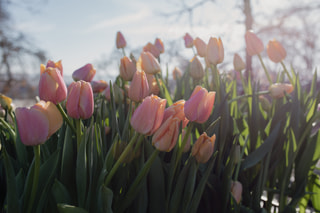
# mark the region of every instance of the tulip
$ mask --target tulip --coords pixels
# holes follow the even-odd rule
[[[178,117],[171,116],[171,117],[167,119],[164,123],[162,123],[160,127],[155,133],[152,138],[152,144],[160,151],[170,152],[174,147],[177,141],[179,134],[179,125],[180,121]]]
[[[160,52],[160,53],[164,53],[164,45],[161,39],[157,38],[156,39],[154,45],[157,47]]]
[[[209,40],[207,47],[206,58],[208,64],[216,65],[223,62],[224,58],[224,49],[223,44],[221,38],[218,39],[216,38],[211,37]]]
[[[128,92],[128,96],[132,101],[139,102],[149,95],[149,88],[148,81],[146,75],[144,71],[137,70],[134,75]]]
[[[233,62],[234,70],[239,71],[237,72],[241,72],[244,68],[245,69],[246,66],[244,62],[240,56],[239,54],[235,53],[234,55]]]
[[[106,81],[102,80],[95,80],[90,82],[91,84],[91,88],[92,86],[93,93],[99,93],[103,91],[108,87],[108,83]]]
[[[185,128],[189,121],[185,116],[184,111],[185,100],[180,100],[176,102],[172,104],[172,105],[165,109],[162,123],[164,123],[168,118],[173,116],[178,118],[181,123],[182,120],[182,128]]]
[[[81,81],[73,82],[71,83],[68,88],[68,95],[66,103],[66,107],[68,115],[73,118],[79,119],[79,118],[83,119],[87,119],[91,117],[93,113],[94,107],[93,93],[92,88],[90,83],[85,81],[79,80]]]
[[[127,81],[131,81],[135,72],[136,72],[136,66],[135,62],[132,61],[129,57],[125,56],[120,60],[120,75],[123,79],[123,80]]]
[[[4,109],[0,104],[0,117],[5,117],[5,113],[6,114]],[[1,143],[0,142],[0,144],[1,144]],[[1,150],[1,149],[0,148],[0,150]]]
[[[40,101],[36,104],[30,108],[24,107],[19,107],[15,110],[17,125],[20,137],[22,143],[28,146],[33,146],[37,145],[42,144],[53,134],[60,128],[63,122],[63,119],[59,111],[55,105],[51,102]]]
[[[157,59],[149,52],[142,52],[137,63],[137,69],[141,69],[147,73],[148,74],[156,74],[160,72],[161,72],[160,64],[159,63]]]
[[[267,46],[267,53],[271,61],[278,63],[285,59],[286,55],[286,51],[282,45],[281,44],[281,43],[274,39],[275,40],[269,41],[269,42]]]
[[[72,77],[74,80],[75,81],[83,80],[84,81],[91,82],[96,73],[96,71],[93,66],[93,65],[89,63],[78,69],[73,72]]]
[[[202,65],[200,61],[197,56],[194,56],[191,60],[190,62],[189,73],[192,78],[196,80],[201,80],[204,76],[204,70]]]
[[[279,83],[275,83],[277,84],[272,84],[269,88],[269,93],[272,98],[278,99],[284,97],[285,93],[288,94],[290,94],[294,89],[292,85],[293,84]]]
[[[269,112],[271,108],[271,104],[267,98],[261,95],[259,97],[259,102],[261,103],[262,109],[268,112],[268,110]]]
[[[123,35],[120,31],[117,32],[116,41],[116,45],[117,49],[123,48],[126,47],[126,41]]]
[[[3,109],[10,110],[12,109],[12,105],[10,104],[12,104],[12,100],[11,98],[0,93],[0,105]]]
[[[192,48],[193,46],[193,39],[189,33],[186,33],[184,37],[183,36],[184,40],[186,49],[187,48]]]
[[[54,102],[52,103],[57,104],[65,100],[67,95],[67,88],[62,76],[60,70],[56,68],[49,67],[47,68],[39,70],[41,71],[39,83],[39,96],[41,100]]]
[[[44,68],[46,68],[50,67],[59,69],[62,76],[63,76],[63,67],[60,59],[58,62],[55,62],[51,60],[50,59],[47,63],[46,67]],[[43,66],[45,65],[40,65]]]
[[[205,42],[203,40],[198,37],[193,41],[194,46],[196,47],[197,53],[200,57],[204,57],[206,56],[207,46]]]
[[[182,78],[180,77],[182,77],[182,73],[180,69],[177,67],[176,66],[172,72],[173,78],[175,80]]]
[[[200,86],[196,86],[196,87],[190,97],[189,100],[186,101],[184,105],[184,112],[186,117],[189,121],[193,121],[199,123],[204,123],[209,117],[212,111],[215,99],[215,92],[209,92],[204,88]]]
[[[264,46],[262,41],[257,36],[254,32],[249,30],[249,31],[246,32],[245,37],[246,44],[246,48],[248,55],[252,56],[255,55],[259,54],[264,50]]]
[[[156,58],[158,58],[160,55],[160,50],[153,44],[149,42],[148,44],[147,42],[147,45],[143,47],[143,51],[145,52],[149,52]]]
[[[164,111],[166,104],[166,100],[154,95],[153,95],[146,97],[133,113],[133,114],[130,121],[132,127],[138,132],[145,135],[152,135],[160,126],[162,122]]]
[[[234,198],[238,204],[240,203],[242,195],[242,191],[243,189],[242,184],[238,181],[233,181],[231,185],[231,193]]]
[[[214,146],[216,138],[216,137],[215,133],[212,137],[207,136],[206,132],[204,132],[197,140],[193,146],[192,148],[191,155],[195,157],[196,161],[199,163],[205,163],[209,160],[212,155],[214,150]]]
[[[149,95],[153,94],[154,95],[158,95],[160,93],[160,89],[157,82],[155,77],[153,76],[155,75],[150,74],[146,74],[148,82],[149,88]],[[162,83],[161,79],[158,79],[158,80],[160,84],[161,86],[162,84]]]

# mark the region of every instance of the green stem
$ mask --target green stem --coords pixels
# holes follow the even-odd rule
[[[288,71],[284,63],[283,62],[282,60],[281,62],[280,62],[285,72],[286,73],[289,80],[292,85],[293,85],[293,80]]]
[[[79,150],[81,142],[82,134],[81,123],[81,119],[77,119],[75,120],[76,124],[76,130],[77,142],[77,146]]]
[[[76,130],[68,117],[62,107],[60,103],[59,103],[56,105],[57,107],[64,119],[67,123],[74,133],[76,133]]]
[[[34,154],[35,162],[33,178],[33,182],[31,191],[30,198],[28,205],[27,213],[30,213],[32,210],[33,205],[35,198],[37,190],[39,178],[40,164],[40,145],[36,145],[35,147],[34,145]]]
[[[245,142],[245,143],[241,152],[239,160],[240,158],[240,161],[238,162],[234,178],[234,181],[237,181],[240,168],[241,163],[240,162],[242,158],[243,160],[243,157],[245,150],[247,146],[248,141],[248,137],[247,135]]]
[[[124,48],[122,48],[123,57],[124,56],[126,56]]]
[[[236,101],[243,98],[251,97],[254,95],[252,94],[248,94],[244,95],[235,97],[237,98],[231,99],[232,100],[228,101],[228,105],[229,104],[234,101]],[[268,91],[260,91],[260,92],[253,94],[256,95],[263,95],[271,93]]]
[[[270,85],[273,84],[273,83],[269,74],[264,63],[260,54],[258,54],[259,59],[262,66],[264,70],[270,84]]]
[[[111,180],[118,168],[122,163],[127,156],[132,150],[132,148],[138,137],[138,136],[143,137],[143,135],[136,133],[132,139],[130,141],[118,159],[110,171],[105,181],[105,187],[106,185],[107,187]],[[140,141],[140,138],[139,139]]]
[[[11,134],[12,138],[15,138],[16,134],[12,127],[2,118],[0,118],[1,123],[6,127],[10,134]]]

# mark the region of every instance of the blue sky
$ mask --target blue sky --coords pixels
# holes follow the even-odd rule
[[[195,24],[192,29],[186,22],[187,19],[181,19],[181,21],[165,18],[159,15],[160,12],[169,12],[175,10],[176,4],[182,1],[173,1],[167,0],[157,1],[137,0],[133,1],[115,0],[95,0],[91,1],[75,0],[34,0],[32,4],[38,2],[31,12],[24,7],[18,4],[11,6],[12,15],[15,27],[29,35],[37,45],[48,53],[48,59],[56,61],[61,59],[63,64],[65,75],[71,75],[73,71],[87,63],[93,63],[103,55],[108,56],[115,47],[115,37],[117,31],[121,31],[124,35],[128,44],[132,47],[144,46],[148,42],[153,42],[157,36],[164,41],[174,39],[181,39],[181,44],[183,35],[188,32],[194,37],[198,36],[207,42],[210,36],[221,37],[224,43],[226,56],[231,58],[233,53],[237,51],[243,47],[243,38],[237,38],[245,33],[242,24],[234,24],[244,19],[234,0],[217,0],[215,4],[209,3],[195,14]],[[253,1],[255,6],[255,12],[259,12],[259,8],[272,8],[272,4],[267,1]],[[118,72],[115,66],[114,70],[107,71],[113,73]],[[244,56],[244,52],[240,53]],[[237,37],[231,35],[238,35]]]

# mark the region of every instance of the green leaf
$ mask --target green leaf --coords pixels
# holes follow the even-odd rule
[[[105,186],[106,185],[101,185],[100,190],[99,188],[98,199],[98,203],[99,209],[98,207],[99,212],[104,213],[111,213],[113,212],[111,207],[112,207],[113,194],[112,190]]]
[[[76,183],[77,189],[78,203],[80,207],[84,207],[85,205],[86,196],[87,192],[87,161],[86,148],[86,144],[85,135],[84,135],[81,142],[80,147],[78,151],[76,166]]]
[[[314,175],[312,176],[313,182],[311,189],[313,193],[311,196],[311,199],[312,205],[316,212],[320,212],[320,201],[319,203],[320,199],[320,180],[318,176],[319,175]]]
[[[57,204],[58,203],[70,203],[72,202],[71,198],[67,189],[61,182],[56,179],[55,180],[52,186],[51,190]]]
[[[60,203],[56,206],[58,207],[59,213],[88,213],[85,209],[78,207],[66,204],[60,204]]]

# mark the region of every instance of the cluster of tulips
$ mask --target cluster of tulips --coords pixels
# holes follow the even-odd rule
[[[116,47],[122,50],[123,56],[120,60],[119,73],[114,83],[94,79],[96,71],[92,64],[87,64],[73,72],[74,81],[67,86],[63,78],[63,67],[61,61],[56,62],[49,60],[46,65],[40,65],[39,95],[37,103],[30,107],[11,108],[12,99],[4,95],[0,96],[2,111],[0,126],[1,164],[1,184],[6,183],[2,190],[0,200],[1,210],[5,212],[185,212],[219,212],[292,211],[299,207],[303,211],[311,201],[314,209],[320,210],[319,204],[313,201],[319,198],[319,180],[314,172],[316,162],[320,155],[320,137],[318,133],[318,107],[320,96],[316,88],[316,73],[309,94],[302,91],[297,72],[288,71],[283,61],[287,52],[277,40],[270,41],[267,46],[267,53],[271,61],[282,64],[283,70],[276,79],[272,79],[260,55],[264,50],[263,42],[250,30],[245,35],[247,53],[251,56],[258,56],[269,84],[268,91],[260,91],[258,82],[243,77],[242,72],[246,65],[238,53],[233,58],[234,71],[239,76],[244,94],[238,94],[238,79],[223,76],[217,66],[224,61],[224,48],[221,38],[210,37],[208,44],[198,37],[194,39],[187,32],[183,38],[185,47],[193,49],[194,55],[184,73],[177,66],[172,72],[172,78],[176,83],[175,90],[170,89],[168,75],[164,79],[159,57],[165,52],[163,42],[158,38],[144,46],[137,61],[133,55],[125,56],[126,40],[120,31],[116,35]],[[296,180],[291,180],[292,174]]]

